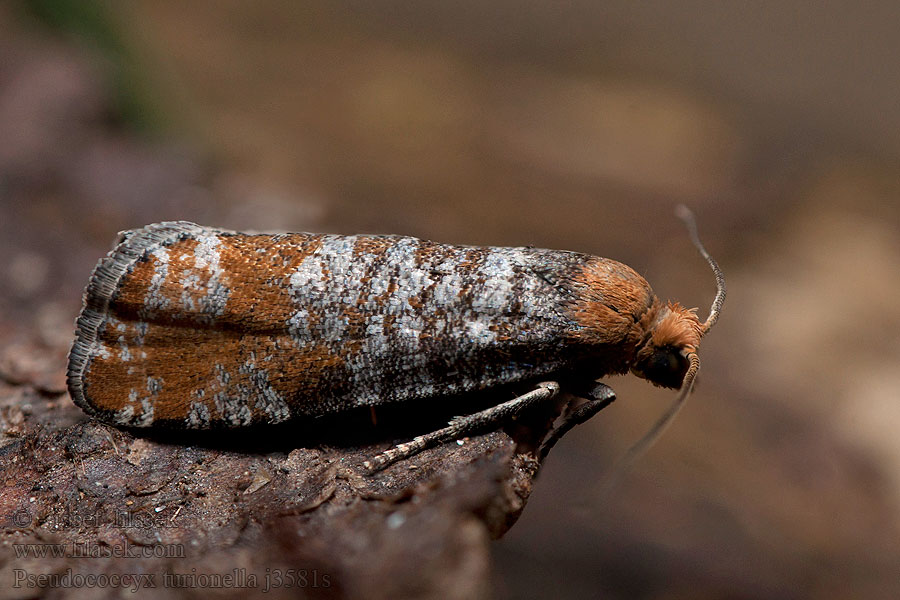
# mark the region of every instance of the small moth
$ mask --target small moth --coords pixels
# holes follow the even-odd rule
[[[680,209],[694,242],[715,273],[719,289],[706,322],[677,303],[661,303],[642,276],[622,263],[581,253],[523,247],[478,247],[441,244],[409,237],[385,235],[247,234],[178,221],[158,223],[121,233],[113,250],[97,264],[86,288],[67,369],[68,389],[75,403],[97,419],[120,426],[206,429],[280,423],[295,417],[312,417],[357,407],[399,402],[421,402],[519,382],[541,383],[530,392],[475,414],[454,419],[448,427],[396,446],[365,464],[377,469],[436,444],[505,421],[533,403],[546,401],[562,389],[590,399],[573,417],[580,423],[615,398],[611,389],[594,381],[606,375],[632,372],[659,386],[681,389],[676,404],[687,398],[699,366],[697,345],[716,320],[725,297],[724,276],[699,241],[689,211]]]

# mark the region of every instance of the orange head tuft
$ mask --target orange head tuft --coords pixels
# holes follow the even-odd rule
[[[632,368],[632,372],[656,385],[671,388],[680,388],[691,364],[691,355],[695,356],[702,334],[702,325],[696,314],[696,309],[686,309],[679,304],[670,302],[656,313],[656,318],[649,326],[649,337],[638,351]]]
[[[634,461],[650,448],[672,422],[684,404],[692,389],[700,364],[697,350],[700,340],[716,322],[725,299],[726,292],[724,275],[716,262],[708,253],[699,238],[694,217],[686,207],[679,206],[676,213],[684,222],[694,245],[712,269],[716,280],[717,292],[705,322],[701,323],[696,314],[696,309],[687,309],[676,303],[670,303],[663,307],[658,304],[647,314],[647,320],[640,323],[644,332],[644,342],[636,354],[632,369],[635,374],[661,386],[680,389],[671,406],[645,435],[629,449],[605,487],[609,490]]]
[[[670,303],[655,315],[655,320],[648,325],[649,338],[639,350],[632,370],[635,374],[648,380],[657,385],[672,388],[682,388],[676,404],[683,403],[692,386],[700,365],[697,350],[700,340],[716,322],[726,295],[724,275],[716,262],[709,254],[700,240],[693,215],[685,206],[678,206],[677,215],[684,221],[694,245],[712,269],[716,280],[717,292],[705,322],[700,322],[695,309],[687,309],[676,303]]]

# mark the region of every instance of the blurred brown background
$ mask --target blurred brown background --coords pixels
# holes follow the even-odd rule
[[[659,294],[705,310],[714,293],[713,279],[672,213],[679,201],[696,210],[705,243],[726,271],[730,293],[721,320],[700,349],[704,369],[696,392],[677,422],[608,499],[599,486],[618,456],[656,419],[673,396],[632,378],[613,379],[620,401],[566,438],[550,457],[521,521],[492,548],[497,598],[900,598],[900,169],[900,8],[895,2],[510,2],[219,0],[133,2],[18,0],[0,6],[0,358],[35,336],[51,351],[65,351],[89,272],[120,230],[159,220],[184,219],[236,229],[403,233],[447,242],[565,248],[616,258],[641,271]]]

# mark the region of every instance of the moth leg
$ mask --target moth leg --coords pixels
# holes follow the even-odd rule
[[[563,421],[551,431],[538,450],[538,460],[543,461],[554,445],[569,431],[576,426],[584,423],[616,399],[615,391],[610,387],[602,383],[598,383],[586,392],[587,400],[563,416]]]
[[[401,443],[364,462],[363,466],[371,472],[378,471],[398,461],[412,456],[422,451],[447,441],[463,437],[478,430],[483,430],[507,421],[529,407],[553,398],[559,393],[560,387],[557,382],[545,382],[538,385],[536,389],[508,401],[474,414],[453,418],[447,427],[430,433],[418,436],[407,442]]]

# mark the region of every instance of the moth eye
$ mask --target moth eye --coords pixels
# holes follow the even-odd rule
[[[666,347],[655,350],[649,358],[642,370],[646,379],[659,385],[672,388],[679,388],[688,367],[687,360],[682,356],[680,351],[673,347]]]
[[[653,354],[652,363],[649,367],[651,371],[661,373],[672,372],[678,368],[678,362],[676,357],[670,352],[658,352]]]

